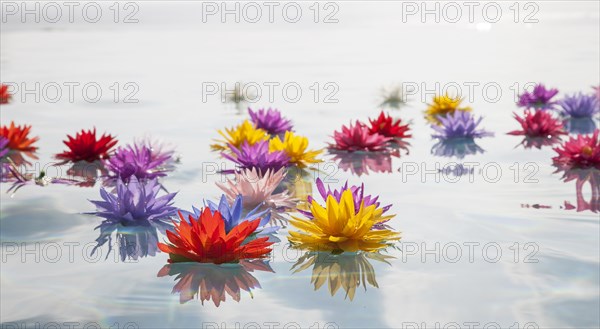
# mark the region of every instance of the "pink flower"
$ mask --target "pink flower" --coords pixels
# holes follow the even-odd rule
[[[562,124],[558,119],[553,118],[549,111],[536,110],[532,112],[526,109],[523,117],[519,117],[515,112],[514,115],[515,119],[521,124],[521,130],[515,130],[507,133],[511,135],[524,135],[528,137],[541,137],[550,138],[554,136],[562,135],[566,134]]]
[[[579,168],[583,169],[588,168],[593,168],[600,169],[600,145],[599,136],[600,130],[596,130],[591,136],[578,135],[576,138],[572,137],[561,146],[553,149],[559,154],[553,158],[554,163],[561,169],[566,169]]]
[[[277,188],[284,178],[286,173],[285,169],[281,169],[277,171],[267,170],[262,177],[256,169],[245,169],[238,173],[235,173],[235,181],[227,180],[226,184],[216,183],[219,188],[224,192],[230,202],[234,201],[238,195],[242,195],[244,208],[252,209],[262,204],[272,209],[282,209],[295,207],[296,202],[286,191],[279,193],[273,194],[274,190]]]
[[[357,120],[355,125],[351,124],[347,127],[343,125],[341,131],[335,131],[333,136],[336,144],[330,144],[330,149],[341,150],[350,152],[359,151],[381,151],[385,150],[392,138],[384,136],[378,133],[371,133],[370,129],[364,124],[358,121]]]

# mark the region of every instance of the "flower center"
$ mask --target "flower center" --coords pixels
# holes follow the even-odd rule
[[[592,154],[592,147],[591,147],[588,145],[587,145],[583,147],[581,151],[582,153],[583,154],[587,156],[591,156]]]

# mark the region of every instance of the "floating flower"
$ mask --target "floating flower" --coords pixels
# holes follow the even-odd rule
[[[377,215],[375,205],[366,206],[362,203],[357,211],[355,207],[354,196],[351,190],[346,190],[341,193],[340,203],[331,195],[327,196],[326,206],[323,207],[313,199],[309,208],[313,218],[303,219],[295,217],[289,222],[302,232],[290,231],[288,238],[291,243],[300,248],[306,248],[313,251],[328,250],[336,252],[344,251],[355,252],[361,250],[371,252],[386,247],[389,241],[400,239],[399,234],[387,229],[373,230],[373,226],[377,224],[379,219]]]
[[[434,138],[447,139],[453,139],[457,138],[468,139],[479,138],[487,136],[492,136],[493,134],[482,129],[476,129],[483,119],[481,117],[475,121],[474,116],[468,112],[459,111],[449,114],[444,117],[439,117],[442,126],[433,125],[432,128],[438,133],[433,135]]]
[[[540,83],[535,85],[532,92],[525,91],[523,94],[519,95],[519,100],[517,105],[521,107],[539,109],[545,110],[546,109],[552,109],[556,103],[551,100],[558,93],[558,89],[547,89],[544,85]]]
[[[141,144],[134,144],[133,146],[129,145],[125,147],[118,148],[114,154],[105,163],[107,169],[112,172],[108,177],[115,178],[119,178],[127,182],[131,177],[135,177],[139,180],[150,179],[165,176],[168,169],[164,166],[166,162],[170,160],[170,154],[159,154],[155,153],[147,145]]]
[[[316,183],[317,188],[324,202],[327,202],[328,197],[331,196],[339,203],[341,199],[343,192],[350,191],[354,202],[354,208],[357,213],[360,210],[361,206],[367,207],[373,205],[375,206],[374,216],[376,222],[372,227],[372,229],[381,229],[385,228],[385,223],[395,216],[393,215],[384,216],[382,215],[391,208],[391,204],[386,206],[380,207],[380,203],[378,202],[379,196],[364,195],[364,183],[360,186],[353,185],[349,187],[347,181],[339,190],[335,189],[333,190],[328,186],[326,190],[322,179],[317,178]],[[307,217],[310,218],[314,218],[311,212],[299,210]],[[308,203],[311,204],[314,200],[313,196],[308,196]]]
[[[459,107],[462,102],[462,98],[458,97],[452,97],[446,94],[442,96],[434,96],[432,104],[428,104],[428,108],[425,113],[426,120],[433,124],[441,124],[440,120],[439,118],[458,111],[467,112],[471,111],[471,107]]]
[[[231,154],[222,153],[222,156],[234,162],[242,169],[256,169],[262,173],[268,170],[277,171],[288,166],[290,164],[288,155],[283,151],[279,151],[269,152],[269,143],[266,141],[261,141],[251,145],[246,142],[239,149],[233,146],[230,146]]]
[[[299,258],[292,268],[294,274],[305,270],[312,267],[312,271],[311,282],[314,286],[315,291],[319,289],[327,282],[330,294],[333,296],[341,289],[346,293],[344,297],[353,300],[356,290],[362,285],[365,290],[367,289],[367,283],[373,287],[378,288],[375,270],[369,260],[373,260],[385,263],[389,265],[388,259],[393,257],[374,252],[372,253],[365,253],[361,252],[354,254],[336,254],[313,252],[308,252]]]
[[[259,271],[274,272],[268,263],[262,260],[241,260],[238,265],[233,265],[224,266],[209,264],[186,263],[168,264],[163,267],[156,276],[160,277],[169,276],[174,276],[177,281],[171,292],[180,294],[180,304],[186,303],[195,298],[200,299],[201,303],[212,300],[215,306],[219,307],[221,302],[225,302],[227,294],[237,302],[239,302],[241,297],[241,291],[244,290],[252,295],[252,289],[261,288],[258,280],[249,272]]]
[[[38,149],[32,145],[39,139],[38,137],[30,138],[28,137],[31,127],[26,125],[20,126],[16,126],[12,121],[9,127],[5,126],[0,127],[0,135],[8,140],[8,148],[13,151],[35,152]]]
[[[281,112],[276,109],[269,108],[268,110],[260,109],[255,112],[250,108],[248,108],[248,112],[256,128],[265,130],[268,133],[272,135],[279,135],[284,133],[287,131],[291,131],[293,127],[291,121],[285,118],[281,114]]]
[[[175,169],[175,165],[179,162],[179,158],[175,156],[175,148],[171,145],[162,142],[158,140],[154,140],[148,137],[141,139],[136,141],[135,144],[144,146],[150,150],[150,157],[152,161],[163,161],[160,167],[167,171],[171,171]]]
[[[246,141],[249,145],[253,145],[261,141],[269,140],[269,136],[265,130],[255,128],[254,125],[247,120],[246,119],[243,123],[233,128],[225,128],[225,132],[219,130],[218,132],[226,141],[220,141],[216,144],[211,145],[212,149],[223,151],[229,148],[229,145],[233,145],[235,148],[239,148]]]
[[[180,212],[181,220],[175,224],[175,232],[167,231],[169,244],[159,243],[158,247],[162,251],[170,254],[169,263],[186,262],[214,263],[216,264],[237,262],[242,259],[248,259],[265,258],[271,251],[270,244],[267,237],[260,237],[244,243],[248,237],[254,234],[260,223],[260,219],[241,222],[228,233],[225,230],[225,222],[219,211],[213,212],[206,207],[198,218],[191,215],[187,221]]]
[[[256,229],[258,235],[267,235],[277,231],[279,227],[265,227],[270,221],[270,213],[266,210],[260,211],[259,206],[247,212],[244,211],[243,202],[243,197],[239,194],[234,201],[230,203],[225,195],[223,194],[220,199],[219,203],[217,204],[209,200],[206,201],[207,207],[211,210],[213,214],[217,211],[220,213],[225,223],[225,232],[228,233],[242,222],[246,221],[250,221],[258,219],[260,220],[257,230]],[[184,217],[189,217],[191,214],[194,218],[198,218],[201,216],[202,210],[192,206],[193,213],[181,210]]]
[[[96,129],[92,130],[82,130],[76,133],[75,137],[67,135],[68,140],[62,142],[69,148],[69,150],[55,155],[57,159],[65,160],[74,162],[81,161],[93,162],[99,160],[108,158],[111,150],[118,142],[113,136],[104,134],[98,139],[96,136]]]
[[[359,151],[366,151],[371,152],[384,151],[392,138],[383,136],[383,135],[376,133],[372,133],[368,127],[357,120],[355,126],[350,123],[348,127],[343,125],[340,131],[334,131],[334,138],[335,144],[330,144],[329,147],[335,150],[341,150],[350,152]]]
[[[8,104],[11,98],[10,92],[9,94],[8,90],[8,86],[3,84],[0,84],[0,104]]]
[[[9,142],[10,141],[6,138],[2,136],[0,136],[0,158],[2,158],[8,154],[9,150],[8,146]]]
[[[578,135],[577,137],[572,137],[562,145],[554,149],[559,155],[553,158],[554,163],[560,168],[569,169],[581,168],[579,169],[593,168],[600,169],[600,143],[599,136],[600,130],[596,130],[591,136]]]
[[[570,96],[567,96],[562,100],[558,102],[562,109],[562,115],[569,116],[575,118],[579,118],[592,117],[600,113],[600,102],[596,95],[584,95],[581,93]]]
[[[399,109],[407,103],[407,94],[401,85],[385,87],[381,89],[381,100],[380,107],[387,107],[395,109]]]
[[[533,111],[525,110],[523,117],[519,117],[515,112],[514,115],[515,119],[521,124],[522,129],[509,132],[510,135],[523,135],[529,137],[541,137],[551,139],[552,137],[566,134],[562,124],[558,119],[553,118],[552,114],[546,111],[539,111],[537,110]]]
[[[308,166],[309,164],[321,162],[322,160],[316,158],[323,150],[315,150],[307,151],[308,143],[308,139],[305,137],[296,135],[292,132],[286,131],[283,141],[277,136],[270,140],[269,147],[270,152],[284,151],[290,159],[290,162],[301,168]]]
[[[108,223],[119,223],[126,226],[139,225],[150,222],[154,222],[171,223],[171,217],[175,215],[177,208],[172,206],[176,193],[172,193],[157,197],[162,187],[156,180],[149,180],[145,182],[139,181],[133,176],[128,183],[118,180],[116,186],[116,194],[111,194],[103,188],[99,189],[102,200],[98,201],[90,201],[97,207],[97,211],[89,213],[105,219]]]
[[[251,209],[261,205],[274,209],[280,209],[293,208],[295,204],[294,200],[285,192],[273,194],[275,190],[283,180],[286,173],[283,168],[278,171],[268,170],[261,175],[256,169],[247,169],[235,174],[235,181],[228,180],[225,184],[216,183],[219,188],[223,190],[229,201],[233,202],[240,194],[243,198],[243,207]]]
[[[394,120],[390,115],[386,115],[382,110],[378,118],[374,120],[370,119],[369,120],[371,126],[369,130],[371,134],[379,134],[386,137],[403,139],[411,137],[411,135],[407,133],[410,129],[408,124],[404,125],[401,124],[401,119]]]

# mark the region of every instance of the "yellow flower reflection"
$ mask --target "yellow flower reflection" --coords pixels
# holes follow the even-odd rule
[[[321,162],[322,160],[316,158],[323,150],[315,150],[307,151],[308,143],[308,139],[302,136],[298,136],[288,130],[285,134],[283,141],[277,136],[270,140],[269,147],[269,152],[280,151],[284,151],[290,158],[290,162],[294,164],[300,168],[304,168],[310,164]]]
[[[355,252],[360,250],[372,252],[388,246],[389,241],[400,239],[399,233],[386,229],[372,229],[374,225],[381,220],[381,212],[377,211],[376,205],[365,206],[361,202],[358,211],[355,207],[352,191],[346,190],[342,193],[339,203],[333,196],[329,195],[324,208],[314,199],[310,205],[310,211],[314,219],[302,219],[295,217],[289,223],[303,232],[289,231],[288,240],[297,247],[317,251],[342,251]]]
[[[447,94],[445,95],[434,96],[432,104],[427,104],[429,105],[425,113],[425,117],[430,123],[439,125],[441,123],[438,116],[444,116],[450,113],[454,113],[456,111],[471,111],[471,107],[460,107],[461,101],[462,103],[462,98],[458,97],[452,97]]]
[[[386,260],[393,257],[384,255],[377,253],[358,253],[334,255],[329,253],[307,252],[292,266],[293,273],[297,273],[312,267],[312,273],[311,282],[314,286],[315,291],[320,289],[327,281],[330,294],[333,296],[342,288],[345,293],[345,298],[353,299],[355,295],[356,289],[362,285],[365,291],[367,290],[367,284],[375,288],[379,288],[376,278],[376,274],[370,260],[378,261],[391,264]]]
[[[230,144],[239,149],[243,143],[246,142],[250,145],[253,145],[261,141],[266,141],[270,138],[265,130],[255,128],[254,125],[245,119],[243,123],[233,128],[225,128],[225,131],[219,130],[218,133],[226,140],[218,140],[216,144],[210,145],[213,150],[221,151],[229,149],[228,144]]]

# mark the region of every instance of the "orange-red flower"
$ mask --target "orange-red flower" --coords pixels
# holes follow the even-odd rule
[[[98,139],[96,136],[96,128],[92,130],[77,132],[74,138],[68,134],[67,136],[68,140],[62,142],[69,148],[69,150],[55,155],[56,159],[69,160],[74,162],[81,161],[93,162],[95,161],[108,158],[109,151],[117,144],[117,140],[113,136],[104,134]]]
[[[32,145],[40,138],[36,137],[32,138],[28,138],[31,127],[26,125],[20,126],[16,126],[13,121],[9,126],[4,126],[0,127],[0,136],[1,136],[9,140],[7,147],[11,150],[16,151],[32,152],[38,149]]]
[[[196,220],[191,214],[187,222],[180,211],[179,215],[182,221],[175,223],[175,233],[166,231],[170,244],[158,243],[158,247],[162,251],[170,254],[169,263],[186,262],[214,263],[216,264],[236,262],[242,259],[253,259],[266,257],[271,251],[272,242],[268,242],[268,237],[256,238],[247,243],[243,242],[254,233],[260,223],[260,219],[242,222],[226,233],[225,228],[225,223],[219,211],[212,212],[206,207]]]
[[[6,85],[0,84],[0,104],[6,104],[10,101],[11,97],[11,96],[8,92],[8,86]]]
[[[410,129],[408,124],[404,125],[401,124],[401,118],[394,121],[391,116],[387,115],[382,111],[377,119],[374,120],[370,119],[369,120],[371,126],[369,130],[371,134],[377,134],[377,133],[386,137],[399,138],[407,138],[412,136],[406,132]]]

